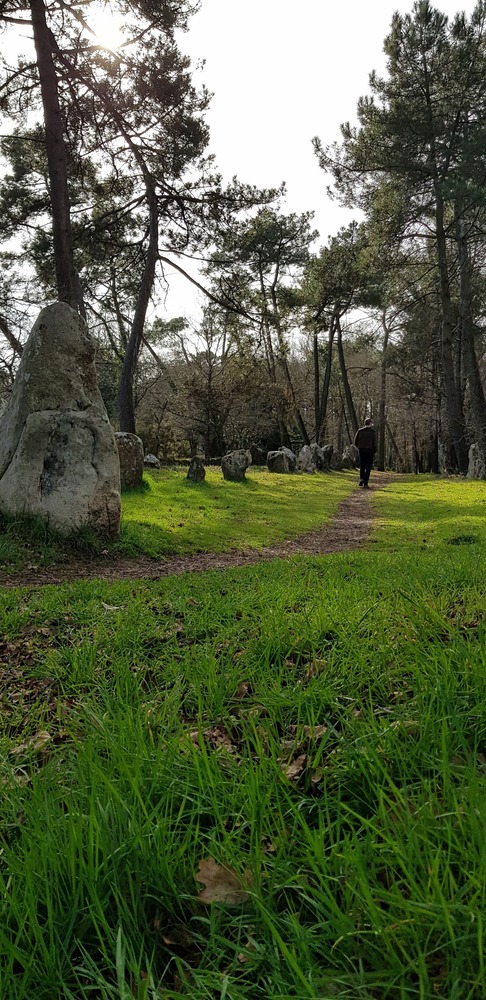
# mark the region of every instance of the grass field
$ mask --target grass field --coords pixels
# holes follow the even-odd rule
[[[221,470],[209,468],[204,483],[194,485],[187,480],[187,469],[166,470],[145,475],[142,487],[127,491],[123,494],[121,538],[110,547],[114,556],[132,557],[141,554],[155,557],[204,551],[216,552],[245,548],[256,548],[298,535],[317,527],[333,515],[340,501],[350,493],[356,484],[356,474],[347,472],[321,476],[279,476],[260,469],[251,471],[243,483],[224,482]],[[106,542],[89,530],[82,530],[65,542],[51,533],[42,522],[0,516],[0,566],[15,571],[30,564],[47,565],[72,557],[73,551],[82,556],[95,554],[106,547]]]
[[[0,822],[0,996],[6,1000],[180,1000],[217,1000],[441,998],[480,1000],[486,996],[485,948],[486,842],[485,528],[486,484],[409,477],[371,495],[378,521],[366,551],[290,560],[150,582],[87,583],[0,591],[0,677],[1,685],[0,778],[4,805]],[[250,487],[249,523],[258,522],[253,544],[304,530],[328,516],[352,485],[351,477],[298,477],[306,492],[286,493],[286,508],[268,501],[263,482]],[[138,524],[154,522],[170,544],[171,529],[154,507],[153,490],[126,499],[126,528],[142,547]],[[209,482],[207,494],[216,547],[242,537],[228,511],[234,491],[214,490]],[[193,514],[173,543],[185,550],[205,546],[211,533],[194,523]],[[175,508],[174,485],[165,487]]]

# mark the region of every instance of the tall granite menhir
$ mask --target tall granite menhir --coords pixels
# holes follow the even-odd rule
[[[100,533],[112,537],[118,535],[120,523],[120,476],[118,455],[115,439],[97,383],[94,360],[95,344],[83,320],[65,303],[58,302],[43,309],[34,325],[24,350],[11,394],[0,418],[0,511],[11,513],[25,513],[40,516],[54,529],[65,534],[89,524]]]

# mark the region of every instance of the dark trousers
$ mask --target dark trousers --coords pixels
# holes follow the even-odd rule
[[[360,480],[364,485],[368,485],[369,478],[373,463],[374,457],[374,451],[370,449],[359,448],[360,466]]]

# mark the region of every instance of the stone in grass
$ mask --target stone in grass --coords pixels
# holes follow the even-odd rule
[[[191,461],[187,474],[187,479],[192,482],[197,483],[204,481],[206,473],[202,459],[198,456],[194,456]]]
[[[89,525],[100,534],[114,537],[119,534],[121,504],[119,459],[114,434],[97,383],[95,364],[95,344],[83,319],[67,303],[57,302],[46,307],[40,312],[25,346],[11,393],[2,415],[2,432],[0,444],[0,510],[7,513],[39,516],[60,533],[67,534]]]
[[[332,459],[334,448],[332,444],[328,444],[323,446],[322,450],[325,462],[327,466],[327,470],[329,471],[331,467]]]
[[[135,487],[141,485],[143,480],[144,456],[142,440],[136,435],[128,432],[115,432],[115,438],[119,454],[121,484],[122,488],[126,488]]]
[[[316,470],[313,453],[310,446],[304,445],[300,451],[298,456],[297,467],[299,471],[310,474],[314,474]]]
[[[322,448],[318,444],[314,442],[310,446],[315,467],[319,471],[329,471],[329,465],[325,454]]]
[[[269,451],[267,454],[267,467],[270,472],[280,474],[289,474],[291,471],[288,457],[283,451],[277,450],[279,451]]]
[[[297,468],[297,457],[295,453],[289,448],[285,446],[280,446],[279,451],[286,455],[289,463],[289,472],[295,472]]]
[[[468,456],[468,469],[466,478],[482,480],[486,479],[486,466],[482,458],[478,443],[472,443],[469,449]]]
[[[353,443],[344,449],[341,461],[341,469],[350,470],[359,467],[359,452],[357,448]]]
[[[144,457],[144,467],[154,469],[161,469],[161,464],[159,460],[155,455],[151,453],[147,453]]]
[[[222,458],[221,465],[224,479],[230,481],[236,482],[245,480],[245,474],[247,469],[251,464],[251,453],[246,450],[240,449],[229,453]]]

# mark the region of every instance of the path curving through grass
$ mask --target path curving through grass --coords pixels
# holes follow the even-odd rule
[[[40,569],[32,568],[13,574],[0,571],[0,586],[7,587],[59,584],[79,579],[98,579],[111,581],[127,579],[149,579],[154,580],[171,575],[244,566],[274,559],[284,559],[297,555],[323,555],[360,548],[369,538],[374,517],[370,494],[373,490],[384,488],[394,480],[390,474],[374,473],[373,484],[368,491],[357,489],[340,502],[334,516],[320,527],[288,540],[262,548],[232,549],[225,552],[201,552],[185,555],[168,555],[161,558],[142,556],[114,560],[107,555],[64,565],[57,565]]]

